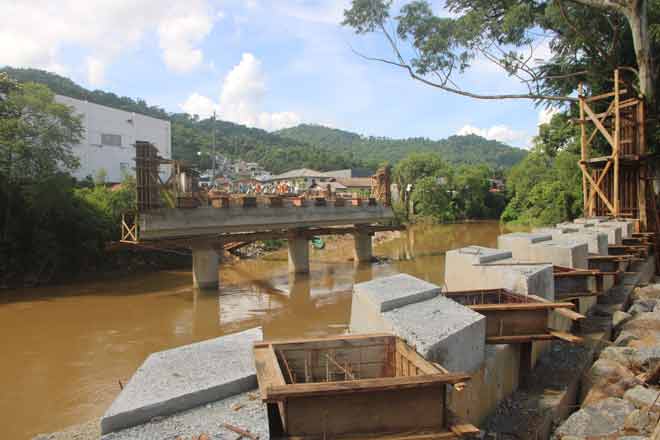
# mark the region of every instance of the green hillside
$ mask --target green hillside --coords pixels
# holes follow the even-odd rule
[[[425,138],[392,139],[385,137],[366,137],[350,132],[318,125],[304,124],[281,130],[274,133],[286,138],[313,144],[327,150],[347,155],[373,164],[385,161],[396,162],[412,152],[432,152],[437,153],[446,161],[457,164],[478,164],[483,163],[492,167],[503,168],[508,168],[519,162],[526,156],[527,152],[493,140],[488,140],[476,135],[454,136],[436,141]]]
[[[453,136],[447,139],[435,141],[424,138],[394,139],[379,137],[365,137],[349,132],[316,125],[301,125],[276,132],[270,132],[225,121],[216,120],[216,151],[220,154],[232,158],[258,162],[271,171],[277,173],[303,167],[325,170],[354,167],[374,168],[383,161],[396,162],[412,152],[432,151],[440,154],[445,161],[457,164],[469,164],[484,163],[495,168],[508,168],[525,158],[525,151],[476,136]],[[139,98],[130,98],[99,90],[89,90],[62,76],[41,70],[5,67],[1,69],[19,82],[38,82],[46,85],[55,93],[111,107],[171,121],[173,156],[204,167],[210,166],[209,156],[204,154],[211,150],[212,129],[213,123],[211,119],[200,120],[190,115],[181,113],[170,113]]]

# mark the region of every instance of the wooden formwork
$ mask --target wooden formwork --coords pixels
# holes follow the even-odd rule
[[[573,312],[574,304],[567,302],[551,302],[533,295],[520,295],[505,289],[489,289],[485,290],[455,291],[444,293],[447,297],[468,307],[486,317],[486,344],[502,344],[525,343],[537,340],[561,339],[573,342],[580,342],[579,338],[567,333],[548,328],[549,315],[554,309],[573,321],[584,319],[583,315]]]
[[[368,335],[346,335],[316,339],[256,343],[253,349],[261,399],[267,403],[270,432],[270,437],[329,438],[350,438],[354,436],[371,436],[403,439],[410,438],[451,438],[479,432],[472,425],[457,423],[447,409],[446,385],[458,385],[470,379],[469,375],[449,372],[440,366],[427,361],[401,339],[389,334],[372,334]]]

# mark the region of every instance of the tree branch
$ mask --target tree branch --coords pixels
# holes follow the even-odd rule
[[[441,83],[434,82],[422,76],[418,75],[412,67],[406,62],[394,41],[381,22],[380,28],[388,41],[398,61],[394,61],[381,58],[367,56],[352,49],[354,53],[367,60],[381,62],[398,67],[407,71],[410,77],[426,85],[459,95],[476,99],[489,100],[516,99],[523,99],[538,100],[579,102],[577,98],[568,96],[560,96],[536,94],[531,93],[525,94],[508,94],[488,95],[475,93],[454,88]]]

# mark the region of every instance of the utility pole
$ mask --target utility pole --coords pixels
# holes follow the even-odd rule
[[[216,183],[216,113],[215,109],[213,113],[212,126],[212,177],[211,188],[215,187]]]

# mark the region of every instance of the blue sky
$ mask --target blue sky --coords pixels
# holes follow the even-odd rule
[[[185,2],[154,0],[0,0],[0,9],[7,12],[0,19],[0,65],[44,68],[70,77],[84,86],[112,91],[118,94],[142,98],[169,111],[187,111],[205,116],[214,110],[223,119],[271,130],[301,123],[318,123],[369,135],[396,137],[424,136],[436,139],[459,133],[473,132],[521,147],[528,147],[531,138],[538,130],[539,119],[548,115],[528,101],[480,101],[454,95],[417,83],[395,68],[361,59],[351,51],[351,47],[369,55],[388,56],[391,52],[379,36],[358,36],[339,24],[349,0],[192,0]],[[457,79],[464,89],[490,93],[523,91],[521,85],[484,60],[477,60],[470,71]],[[434,2],[438,12],[442,13],[443,2]]]

